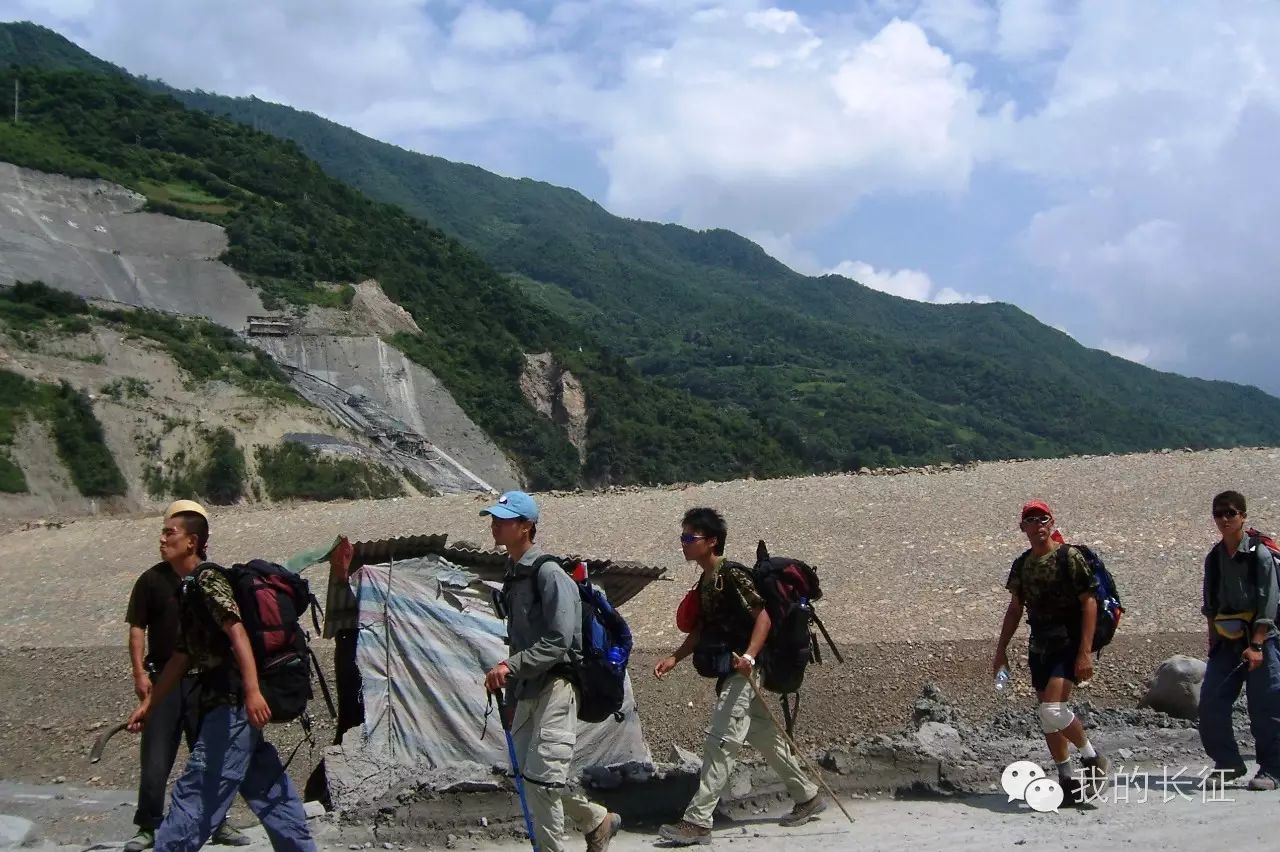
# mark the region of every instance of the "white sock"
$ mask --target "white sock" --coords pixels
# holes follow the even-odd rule
[[[1097,757],[1097,753],[1092,744],[1087,738],[1085,744],[1079,748],[1079,752],[1082,758],[1087,759],[1093,759]]]
[[[1073,773],[1071,769],[1071,762],[1069,757],[1067,760],[1056,764],[1060,778],[1065,779],[1069,779],[1073,777]]]

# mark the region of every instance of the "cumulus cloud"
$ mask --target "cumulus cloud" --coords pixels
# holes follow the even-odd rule
[[[1280,16],[1258,4],[1211,3],[1162,16],[1153,4],[1084,4],[1069,49],[1059,64],[1043,109],[1005,127],[1009,164],[1055,182],[1061,201],[1035,214],[1023,232],[1022,247],[1028,260],[1050,273],[1048,282],[1062,296],[1086,305],[1103,348],[1154,366],[1257,383],[1278,391],[1275,347],[1244,348],[1255,333],[1240,334],[1251,306],[1274,302],[1273,270],[1280,267],[1280,251],[1265,224],[1280,215],[1280,177],[1276,173],[1273,140],[1280,136]]]
[[[725,226],[741,230],[780,233],[824,224],[859,198],[878,191],[961,190],[973,166],[980,98],[970,87],[971,71],[931,44],[917,24],[893,19],[869,37],[823,37],[795,14],[727,14],[683,24],[664,45],[636,53],[621,69],[621,80],[607,90],[607,103],[593,128],[603,139],[602,160],[609,176],[608,201],[613,208],[634,216],[677,219],[695,226]]]
[[[826,273],[846,277],[873,289],[911,300],[941,304],[952,304],[970,302],[986,303],[992,301],[989,297],[958,292],[950,287],[936,288],[930,276],[925,272],[915,269],[879,270],[864,261],[844,260]]]
[[[1140,364],[1146,364],[1152,353],[1150,346],[1140,343],[1129,341],[1118,341],[1109,339],[1102,341],[1101,348],[1118,357]]]

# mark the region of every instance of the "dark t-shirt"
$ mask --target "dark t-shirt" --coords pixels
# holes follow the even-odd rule
[[[135,583],[128,604],[125,620],[132,626],[147,630],[147,663],[158,670],[164,666],[175,650],[178,636],[182,580],[168,563],[161,562],[144,572]]]

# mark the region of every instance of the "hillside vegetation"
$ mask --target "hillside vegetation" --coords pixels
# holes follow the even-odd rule
[[[222,259],[251,280],[295,300],[321,299],[333,291],[316,282],[377,279],[389,296],[412,312],[423,334],[401,341],[408,355],[438,374],[469,415],[522,465],[533,487],[567,486],[583,481],[625,483],[775,474],[800,470],[799,459],[783,451],[754,418],[737,410],[715,406],[643,379],[626,361],[603,347],[591,332],[536,305],[460,243],[393,206],[375,202],[326,175],[291,143],[183,107],[169,97],[151,94],[123,76],[19,68],[0,73],[0,88],[11,94],[15,76],[21,83],[24,121],[0,126],[0,160],[46,171],[112,180],[145,194],[151,210],[215,222],[226,228],[229,246]],[[526,352],[550,351],[582,380],[590,406],[585,467],[563,433],[526,403],[517,384]]]
[[[639,441],[613,437],[634,428],[653,439],[664,434],[671,408],[652,409],[649,400],[667,402],[654,390],[643,405],[619,408],[635,370],[658,385],[708,401],[724,420],[699,413],[694,431],[725,438],[710,452],[653,458],[653,479],[722,477],[748,457],[752,472],[823,471],[908,463],[1143,450],[1171,446],[1207,447],[1280,443],[1280,401],[1252,388],[1161,373],[1081,345],[1009,304],[933,306],[897,298],[836,276],[800,276],[739,235],[618,218],[578,193],[531,180],[515,180],[372,140],[320,117],[258,100],[172,90],[147,80],[193,107],[290,139],[330,175],[430,222],[472,248],[511,282],[502,297],[529,306],[531,326],[509,331],[520,341],[544,341],[588,327],[610,346],[578,359],[595,406],[589,472],[623,482]],[[123,74],[47,30],[16,24],[10,38],[24,44],[15,61]],[[446,377],[474,401],[489,385],[454,362]],[[434,368],[451,357],[427,335],[413,355]],[[562,441],[554,446],[557,469],[573,466]],[[414,310],[412,287],[391,293]],[[306,276],[261,272],[266,278],[306,282]],[[494,416],[475,418],[489,429]],[[601,377],[623,377],[616,387]]]

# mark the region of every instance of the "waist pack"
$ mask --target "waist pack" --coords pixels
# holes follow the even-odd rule
[[[1223,638],[1230,640],[1241,640],[1252,631],[1252,627],[1256,614],[1253,610],[1236,613],[1222,613],[1214,615],[1213,624],[1216,633]]]
[[[564,671],[577,688],[579,697],[577,715],[579,720],[591,723],[601,722],[611,717],[622,722],[627,667],[633,646],[632,634],[625,620],[609,602],[603,591],[591,583],[585,563],[575,562],[565,564],[555,557],[543,554],[534,563],[533,581],[542,565],[552,561],[559,564],[574,581],[581,605],[582,651],[580,658],[564,667]],[[541,602],[536,580],[533,584],[534,600]]]
[[[1206,586],[1208,593],[1208,604],[1214,612],[1213,625],[1215,632],[1224,639],[1237,640],[1245,638],[1251,631],[1256,612],[1252,610],[1232,613],[1217,613],[1219,587],[1219,570],[1218,561],[1214,556],[1217,549],[1216,544],[1205,559]],[[1250,587],[1257,588],[1259,572],[1258,556],[1264,547],[1274,559],[1280,560],[1280,545],[1272,538],[1253,528],[1247,528],[1242,546],[1247,548],[1251,545],[1256,557],[1250,561],[1248,580]]]
[[[310,608],[318,631],[317,605],[305,579],[276,564],[259,559],[228,567],[206,562],[196,570],[193,581],[204,571],[218,571],[230,584],[254,657],[260,690],[270,709],[272,722],[288,722],[302,717],[313,694],[311,686],[312,671],[318,676],[332,714],[332,702],[300,620]],[[240,673],[232,663],[221,672],[231,690],[241,689]],[[188,593],[201,594],[198,582],[191,582]]]

